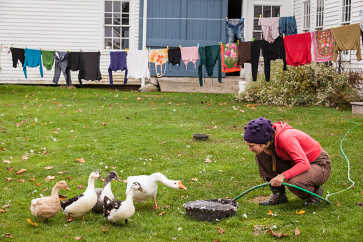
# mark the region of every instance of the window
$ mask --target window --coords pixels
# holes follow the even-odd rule
[[[349,24],[351,19],[351,0],[343,0],[342,9],[342,23],[345,24]]]
[[[324,0],[317,0],[317,5],[316,22],[316,29],[318,30],[322,30],[323,28],[324,22],[323,24],[324,20]]]
[[[253,33],[253,38],[257,40],[261,40],[262,38],[262,30],[261,26],[258,25],[259,18],[261,17],[265,18],[272,17],[279,17],[280,15],[280,6],[262,5],[255,5],[254,8],[254,14]]]
[[[122,50],[129,48],[129,31],[130,27],[129,14],[130,10],[129,8],[130,4],[129,1],[111,0],[107,0],[109,1],[105,1],[104,18],[104,48],[107,49],[117,50],[124,49]]]
[[[310,29],[310,12],[311,14],[310,5],[310,0],[308,1],[303,2],[304,8],[304,21],[303,28],[304,32],[308,32]]]

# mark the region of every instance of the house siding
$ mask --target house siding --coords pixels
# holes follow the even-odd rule
[[[26,0],[0,0],[0,44],[7,47],[11,46],[21,48],[25,48],[66,51],[101,51],[100,69],[103,76],[103,82],[108,82],[109,51],[104,49],[104,28],[103,24],[104,8],[104,0],[85,0],[81,1],[67,0],[60,1]],[[19,65],[16,69],[12,67],[12,58],[8,48],[3,48],[0,54],[1,62],[0,79],[0,83],[48,84],[52,83],[54,72],[54,67],[50,72],[44,68],[44,78],[40,78],[39,68],[27,68],[28,74],[28,79],[25,79],[22,69]],[[139,0],[130,0],[130,28],[129,41],[130,49],[137,48],[139,32]],[[72,79],[74,84],[78,83],[78,72],[72,72]],[[113,79],[119,80],[123,80],[123,74],[117,73]],[[63,75],[60,76],[60,85],[65,83]]]

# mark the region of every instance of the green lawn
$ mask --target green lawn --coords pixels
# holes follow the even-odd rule
[[[363,166],[363,116],[353,116],[350,110],[343,111],[324,107],[289,107],[258,106],[254,108],[241,103],[236,103],[231,95],[195,94],[140,93],[115,90],[83,88],[75,89],[35,86],[12,86],[0,85],[0,208],[9,203],[10,207],[5,207],[0,214],[0,241],[8,241],[10,236],[16,241],[72,241],[80,237],[81,241],[270,241],[277,240],[269,234],[255,234],[254,227],[258,225],[273,227],[275,231],[290,234],[283,240],[306,241],[362,241],[363,225],[362,207],[356,204],[363,202],[362,170]],[[236,216],[215,223],[194,221],[185,215],[183,203],[200,199],[234,197],[250,187],[263,183],[259,175],[253,155],[243,141],[243,126],[250,120],[262,115],[274,121],[284,120],[294,127],[303,130],[319,141],[332,158],[332,174],[324,188],[325,192],[336,192],[348,187],[346,163],[339,150],[339,142],[347,130],[354,126],[353,120],[362,124],[347,136],[343,147],[351,162],[351,177],[356,183],[354,189],[330,197],[331,204],[304,208],[303,202],[288,192],[289,203],[279,206],[261,207],[251,201],[257,196],[268,196],[270,191],[266,188],[258,189],[239,199],[239,208]],[[48,194],[57,180],[65,179],[72,190],[60,192],[69,197],[79,194],[85,189],[90,172],[99,169],[103,177],[114,168],[123,180],[129,175],[150,174],[158,171],[173,179],[181,179],[188,189],[184,191],[174,190],[163,185],[159,185],[158,198],[159,210],[153,210],[152,200],[136,205],[136,212],[127,225],[113,226],[103,216],[89,213],[83,225],[80,218],[68,224],[62,213],[37,227],[31,226],[25,219],[30,218],[36,222],[40,222],[31,215],[29,208],[31,199]],[[117,199],[124,199],[126,184],[113,182],[112,189]],[[208,133],[211,140],[204,142],[197,142],[192,139],[193,133]],[[14,173],[23,168],[27,171],[20,175]],[[48,175],[55,176],[55,180],[45,181]],[[301,215],[296,215],[296,209],[306,211]],[[269,208],[277,216],[268,216]],[[301,235],[293,235],[297,226]],[[101,187],[103,182],[97,181],[96,186]],[[76,162],[82,157],[86,163]],[[208,155],[212,163],[205,162]],[[52,165],[50,171],[44,168]],[[12,164],[3,163],[8,159]]]

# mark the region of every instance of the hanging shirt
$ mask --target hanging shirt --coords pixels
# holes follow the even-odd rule
[[[72,84],[68,82],[71,79],[67,77],[69,73],[67,72],[68,60],[68,54],[69,53],[65,52],[58,51],[54,53],[55,70],[54,72],[53,83],[58,84],[59,78],[62,71],[64,77],[66,81],[68,86]]]
[[[12,54],[13,68],[16,68],[19,61],[21,62],[21,66],[25,65],[24,64],[25,58],[25,50],[20,48],[12,48],[11,46],[10,50]]]
[[[332,31],[329,29],[325,30],[313,32],[312,33],[312,41],[313,45],[314,61],[317,62],[324,62],[331,61],[333,56],[334,50],[334,39]]]
[[[238,65],[238,57],[237,44],[233,43],[228,43],[221,46],[222,68],[222,72],[227,73],[231,72],[235,72],[240,71],[241,67],[241,66]]]
[[[336,61],[339,53],[339,51],[350,50],[356,50],[356,56],[358,60],[361,60],[360,33],[361,35],[360,25],[359,23],[357,24],[346,25],[334,28],[331,29],[333,33],[335,41],[334,52],[333,57],[333,61]]]
[[[110,85],[113,85],[113,82],[112,71],[116,71],[118,70],[125,71],[124,78],[124,84],[128,83],[127,82],[127,76],[128,72],[127,65],[127,52],[121,51],[117,52],[110,52],[110,64],[108,70],[109,75]]]
[[[147,50],[129,50],[127,56],[128,77],[130,78],[141,79],[146,79],[150,78],[150,74],[149,70],[148,59],[149,54]]]
[[[285,17],[281,17],[279,21],[279,31],[280,35],[286,34],[284,35],[290,35],[297,34],[297,26],[295,16],[289,16]]]
[[[54,62],[54,51],[47,51],[43,50],[41,51],[42,53],[42,57],[43,65],[47,70],[51,70],[53,66]]]
[[[163,64],[166,64],[168,61],[168,49],[166,48],[162,49],[154,49],[150,51],[149,56],[149,61],[150,63],[154,63],[155,69],[155,73],[157,77],[163,76],[165,73],[166,69],[166,65]],[[159,74],[157,70],[159,65],[160,67],[160,72]],[[165,67],[163,72],[163,66],[165,66]]]
[[[72,84],[71,75],[70,71],[79,71],[80,65],[80,52],[69,52],[68,54],[67,73],[67,77],[68,79],[66,80],[67,84],[71,85]],[[80,84],[82,84],[81,80],[79,80],[80,82]]]
[[[239,42],[238,49],[238,64],[241,65],[245,63],[250,63],[251,61],[251,41],[246,41],[248,42]]]
[[[43,68],[41,56],[41,51],[39,50],[29,49],[25,49],[25,59],[23,67],[23,71],[26,79],[27,77],[27,67],[31,67],[31,68],[39,66],[39,67],[41,78],[43,78]]]
[[[279,24],[280,18],[276,17],[273,17],[269,18],[260,18],[257,24],[261,26],[264,40],[269,41],[267,42],[271,43],[277,38],[280,36],[279,29]]]
[[[179,47],[172,47],[168,48],[168,59],[169,63],[171,63],[173,65],[180,65],[181,57],[181,52]]]
[[[194,46],[192,47],[184,47],[180,48],[181,52],[181,57],[187,70],[188,63],[192,62],[194,65],[196,70],[196,63],[199,58],[198,49],[198,47]]]
[[[309,33],[303,33],[301,34],[292,35],[286,36],[284,38],[284,45],[286,53],[286,61],[288,65],[295,66],[307,64],[311,64],[311,34]]]
[[[102,78],[100,70],[100,52],[80,52],[80,62],[78,78],[80,82],[80,84],[82,79],[87,80],[101,80]]]
[[[200,61],[198,69],[199,78],[200,86],[203,86],[202,73],[202,69],[203,65],[206,67],[207,73],[210,78],[213,74],[213,70],[216,63],[218,67],[218,82],[222,83],[221,64],[221,60],[220,45],[214,45],[212,46],[199,47],[199,53]]]

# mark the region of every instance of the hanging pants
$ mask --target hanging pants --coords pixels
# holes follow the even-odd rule
[[[215,45],[213,46],[199,47],[199,53],[200,61],[198,69],[199,78],[200,86],[203,86],[202,73],[203,65],[205,65],[207,72],[207,73],[210,78],[213,74],[213,70],[216,63],[217,63],[218,67],[218,82],[222,83],[221,64],[221,56],[220,45]]]

